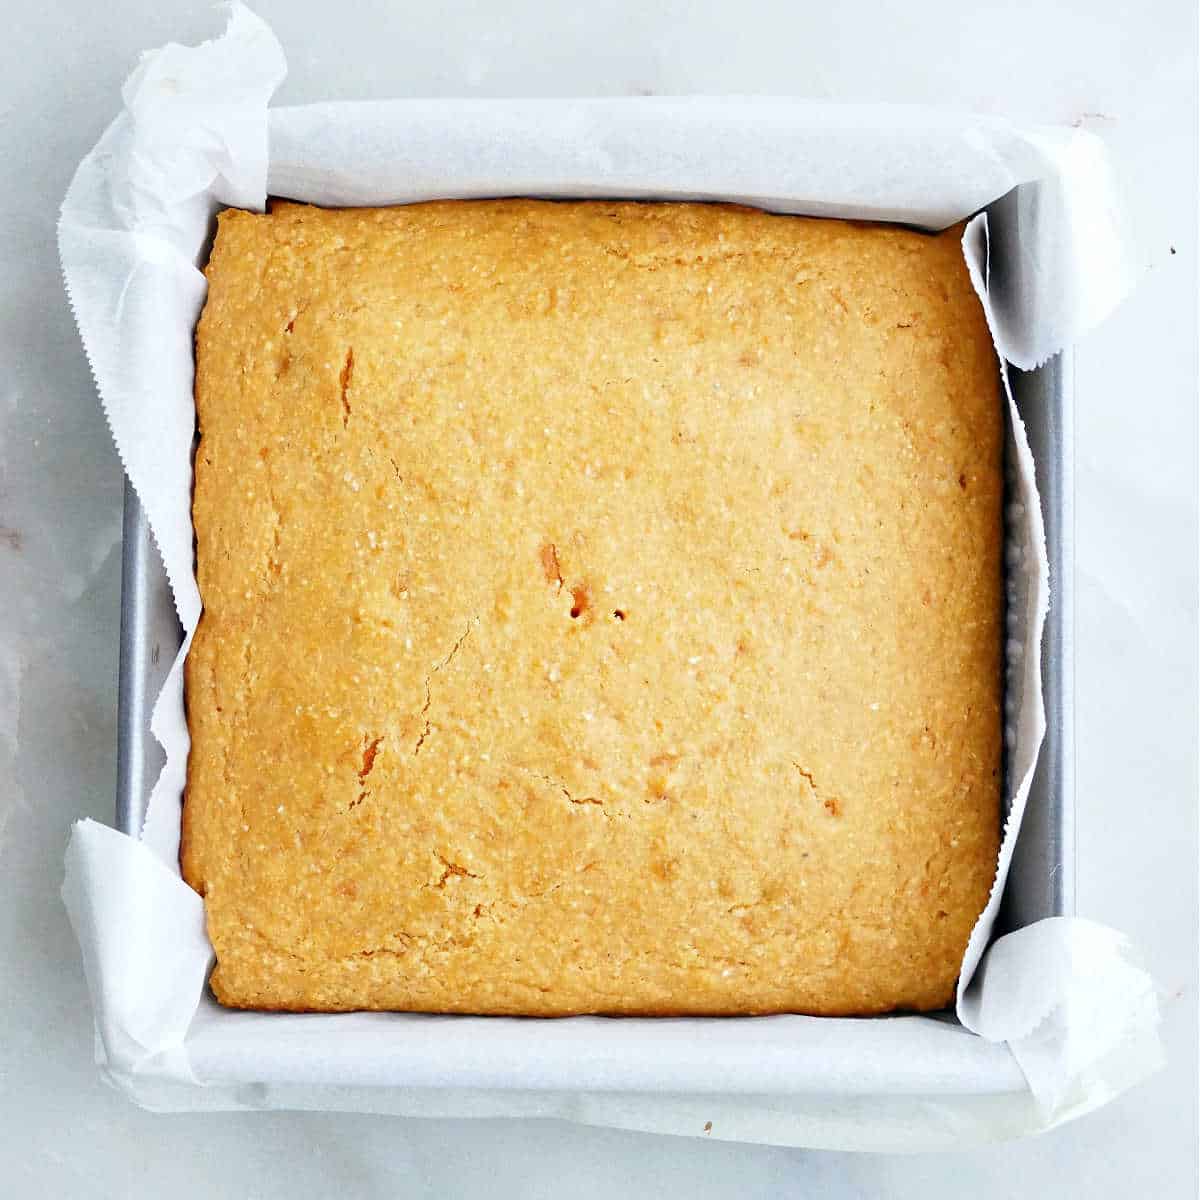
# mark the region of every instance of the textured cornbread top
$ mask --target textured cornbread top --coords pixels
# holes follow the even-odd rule
[[[197,333],[195,525],[204,613],[186,665],[191,752],[181,859],[187,880],[205,895],[217,998],[232,1006],[324,1010],[363,1008],[490,1013],[868,1013],[944,1006],[993,876],[999,829],[1001,638],[1001,412],[995,354],[953,230],[941,235],[717,206],[511,201],[335,211],[278,203],[268,215],[224,212],[208,270],[209,296]]]

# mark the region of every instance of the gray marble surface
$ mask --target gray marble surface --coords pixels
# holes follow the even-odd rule
[[[259,2],[290,56],[283,101],[383,96],[776,92],[840,99],[949,103],[1034,120],[1085,124],[1107,140],[1121,169],[1139,236],[1137,293],[1079,347],[1077,363],[1078,911],[1129,932],[1162,986],[1168,1069],[1098,1114],[1032,1142],[956,1156],[850,1156],[657,1137],[552,1123],[429,1121],[307,1114],[153,1116],[132,1107],[96,1077],[83,971],[57,892],[68,825],[82,815],[112,820],[122,477],[59,284],[54,216],[75,165],[117,109],[120,84],[142,48],[214,34],[221,20],[208,6],[171,0],[36,6],[4,1],[0,69],[0,161],[7,165],[0,236],[0,987],[0,1189],[5,1195],[239,1197],[478,1195],[908,1196],[1196,1195],[1197,781],[1196,9],[1191,0],[1164,0],[1132,9],[1113,0],[1074,5],[959,6],[939,0],[900,8],[849,0],[837,5],[637,3],[601,0],[585,5]]]

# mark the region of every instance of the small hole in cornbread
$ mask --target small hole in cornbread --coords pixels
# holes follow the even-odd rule
[[[590,599],[586,585],[577,585],[571,589],[573,604],[569,614],[573,618],[579,618],[590,609]]]
[[[612,614],[615,619],[622,621],[626,620],[626,613],[620,609],[615,609]]]

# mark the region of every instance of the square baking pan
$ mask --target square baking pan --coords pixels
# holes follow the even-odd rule
[[[1041,651],[1047,727],[996,930],[997,935],[1047,917],[1074,914],[1073,669],[1073,511],[1073,395],[1072,362],[1069,349],[1032,372],[1011,371],[1011,385],[1033,452],[1045,526],[1051,585],[1051,601]],[[117,829],[137,838],[141,831],[151,790],[165,759],[150,731],[150,713],[183,639],[165,574],[142,507],[127,480],[124,504],[118,719]]]

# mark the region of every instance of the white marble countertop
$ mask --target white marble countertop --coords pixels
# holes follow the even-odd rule
[[[1077,352],[1077,911],[1128,932],[1162,987],[1168,1069],[1097,1114],[1031,1142],[947,1157],[843,1155],[634,1134],[555,1123],[402,1119],[297,1113],[155,1116],[134,1108],[100,1081],[92,1064],[91,1022],[78,954],[58,894],[67,828],[80,815],[111,822],[115,772],[115,696],[122,478],[60,286],[53,223],[73,168],[118,108],[120,84],[142,48],[211,36],[221,22],[208,6],[168,0],[37,6],[5,3],[0,159],[8,165],[0,248],[0,907],[0,1175],[5,1195],[236,1197],[391,1196],[795,1195],[864,1196],[1195,1196],[1197,1175],[1197,530],[1197,17],[1193,0],[1165,0],[1137,9],[1109,0],[1085,6],[959,6],[936,0],[903,8],[846,0],[836,5],[639,3],[604,0],[574,7],[515,0],[487,5],[258,0],[288,52],[291,73],[279,100],[431,95],[762,93],[951,104],[1043,122],[1082,123],[1107,140],[1124,177],[1139,239],[1139,289]]]

